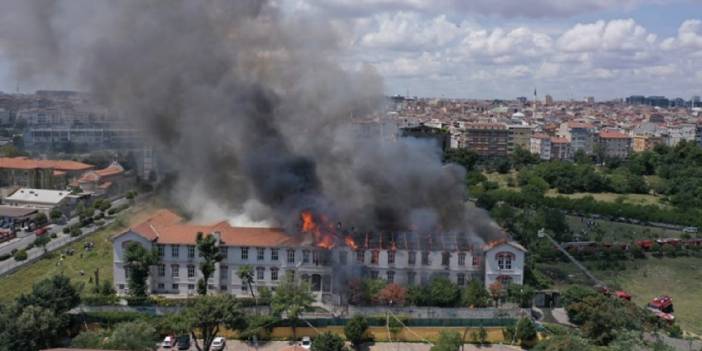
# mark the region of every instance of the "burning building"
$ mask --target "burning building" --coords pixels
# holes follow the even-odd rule
[[[339,223],[332,225],[318,221],[308,211],[301,214],[300,233],[290,234],[279,228],[233,227],[227,221],[206,225],[191,224],[170,211],[162,210],[147,220],[114,237],[114,282],[119,294],[128,292],[127,282],[128,272],[122,259],[124,250],[132,241],[157,250],[161,260],[152,270],[149,280],[150,292],[158,294],[184,296],[196,293],[197,280],[201,278],[198,266],[200,260],[196,252],[196,232],[217,236],[224,259],[216,265],[216,271],[207,283],[212,291],[249,296],[248,286],[237,277],[238,266],[251,265],[255,272],[255,288],[267,287],[273,290],[286,274],[309,283],[317,298],[329,301],[340,301],[348,280],[363,277],[380,279],[404,285],[422,284],[437,276],[443,276],[463,287],[471,280],[480,279],[488,285],[494,282],[522,284],[524,262],[526,250],[519,244],[507,240],[495,241],[485,245],[474,243],[460,235],[438,234],[424,235],[412,232],[388,232],[366,233],[356,232],[351,228],[345,228]]]

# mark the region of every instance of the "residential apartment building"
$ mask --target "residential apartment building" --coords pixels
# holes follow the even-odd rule
[[[505,156],[509,155],[509,149],[510,131],[505,124],[487,123],[469,123],[463,125],[463,136],[459,143],[459,147],[469,149],[475,151],[478,155],[486,157]]]
[[[543,160],[551,160],[551,137],[545,134],[536,134],[531,137],[530,142],[530,152],[539,156]]]
[[[198,232],[215,235],[224,257],[207,283],[211,291],[246,296],[250,294],[247,284],[239,279],[237,272],[242,265],[251,265],[255,273],[255,288],[267,287],[273,290],[285,275],[309,282],[312,291],[318,299],[330,301],[343,301],[348,281],[360,277],[376,278],[404,285],[422,284],[437,276],[444,276],[461,286],[466,286],[468,281],[478,278],[488,284],[494,282],[522,284],[524,262],[526,250],[517,243],[505,240],[493,242],[485,246],[473,246],[467,238],[444,236],[421,236],[408,233],[385,234],[372,237],[358,238],[358,244],[340,244],[329,249],[319,247],[315,241],[303,234],[291,235],[278,228],[254,228],[232,227],[226,221],[210,225],[198,225],[185,222],[182,218],[167,210],[161,210],[157,214],[113,238],[114,270],[114,283],[118,293],[128,293],[128,271],[123,260],[124,251],[132,242],[157,251],[162,260],[151,271],[148,283],[151,293],[181,296],[195,294],[198,280],[201,276],[195,239]]]
[[[631,138],[626,134],[620,131],[612,130],[603,130],[598,133],[598,144],[604,156],[612,158],[620,158],[622,159],[628,157],[631,149]]]
[[[570,121],[561,124],[557,134],[559,137],[566,138],[571,144],[571,149],[573,153],[580,151],[582,151],[588,154],[592,154],[596,129],[593,125],[581,122]]]
[[[641,152],[651,150],[658,144],[663,144],[664,142],[663,138],[659,136],[648,134],[636,134],[632,139],[632,152]]]
[[[572,158],[573,154],[571,146],[571,142],[565,138],[554,137],[550,139],[551,149],[550,154],[551,160],[567,160]]]
[[[508,147],[508,151],[511,155],[518,147],[525,150],[530,150],[530,146],[532,133],[532,126],[527,125],[518,124],[520,125],[508,125],[509,134]]]
[[[106,126],[84,127],[68,127],[56,126],[54,127],[32,127],[27,130],[24,135],[25,147],[29,149],[38,149],[49,148],[69,143],[75,148],[92,150],[97,148],[120,149],[140,147],[143,143],[143,134],[140,130],[124,127]]]

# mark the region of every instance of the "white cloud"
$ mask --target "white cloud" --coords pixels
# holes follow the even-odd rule
[[[702,50],[702,20],[694,19],[684,21],[680,26],[678,30],[677,37],[666,38],[661,44],[661,48],[665,50],[683,49],[694,50]]]

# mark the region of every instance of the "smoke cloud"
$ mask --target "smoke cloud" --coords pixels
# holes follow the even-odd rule
[[[281,225],[293,231],[298,225],[300,211],[308,209],[359,230],[382,230],[449,231],[494,235],[496,231],[485,214],[464,206],[464,170],[456,165],[442,165],[440,148],[432,143],[415,139],[392,140],[375,133],[366,133],[352,120],[379,115],[383,100],[382,80],[370,65],[344,69],[337,63],[344,59],[334,27],[321,18],[302,18],[285,13],[278,2],[253,0],[165,1],[35,1],[3,1],[0,9],[0,49],[15,62],[17,73],[29,79],[49,78],[73,84],[92,93],[98,100],[144,129],[158,153],[178,174],[175,197],[197,215],[207,218],[226,213],[247,222]]]

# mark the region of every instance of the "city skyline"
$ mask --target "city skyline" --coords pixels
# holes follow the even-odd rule
[[[694,16],[702,7],[698,1],[669,0],[665,1],[630,0],[614,4],[598,0],[571,1],[533,0],[516,7],[505,2],[478,1],[467,4],[450,0],[436,2],[381,0],[348,1],[284,0],[277,3],[290,21],[323,17],[330,18],[341,53],[339,59],[343,67],[352,70],[363,66],[372,67],[384,80],[384,93],[426,97],[508,99],[518,96],[530,96],[536,88],[540,98],[548,94],[559,100],[581,100],[591,95],[600,101],[626,97],[632,95],[680,97],[687,99],[702,92],[697,82],[702,78],[702,20]],[[63,77],[17,77],[0,41],[0,92],[29,92],[38,89],[81,89],[70,74]],[[1,21],[11,26],[13,21]]]

